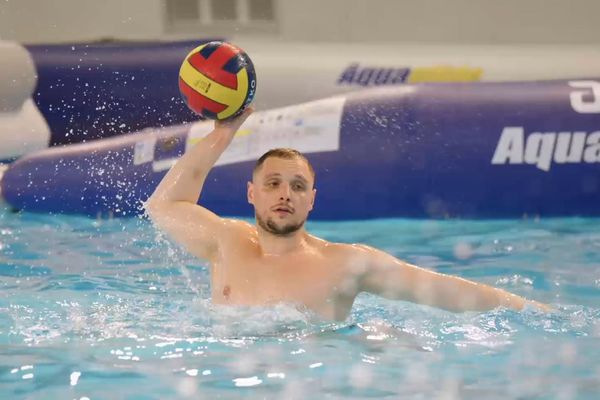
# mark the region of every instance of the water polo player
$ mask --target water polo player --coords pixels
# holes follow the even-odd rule
[[[521,310],[527,303],[546,309],[545,305],[531,301],[501,289],[417,267],[367,245],[332,243],[307,233],[304,224],[314,204],[316,195],[314,170],[304,156],[292,149],[274,149],[260,158],[247,185],[247,200],[255,208],[256,225],[239,220],[220,217],[197,203],[205,180],[212,167],[232,141],[236,132],[253,110],[249,109],[237,118],[215,122],[214,130],[182,156],[166,175],[146,204],[146,210],[156,225],[195,256],[208,261],[210,268],[212,301],[219,304],[261,306],[283,302],[303,305],[324,318],[342,320],[348,316],[356,296],[362,292],[377,294],[389,299],[404,300],[454,311],[487,310],[501,306]]]

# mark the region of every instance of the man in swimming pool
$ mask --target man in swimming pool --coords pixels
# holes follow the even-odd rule
[[[454,311],[487,310],[502,306],[520,310],[529,302],[545,309],[545,305],[533,302],[500,289],[423,269],[400,260],[384,252],[365,245],[332,243],[308,234],[303,226],[315,202],[314,171],[303,155],[291,149],[274,149],[260,158],[247,185],[247,201],[255,207],[256,226],[240,220],[222,218],[196,204],[204,182],[210,170],[234,138],[235,133],[253,110],[249,109],[234,120],[215,123],[215,129],[179,159],[163,179],[146,204],[147,213],[157,226],[194,255],[208,261],[210,265],[212,299],[214,303],[234,305],[266,305],[282,302],[300,304],[328,319],[344,320],[348,315],[359,292],[369,292],[391,299],[404,300]]]

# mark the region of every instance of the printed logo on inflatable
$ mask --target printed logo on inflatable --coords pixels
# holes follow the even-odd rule
[[[362,67],[357,63],[353,63],[342,72],[337,81],[338,85],[361,86],[370,86],[393,85],[408,83],[429,82],[464,82],[479,81],[484,71],[480,68],[442,66],[409,68],[405,67],[394,68],[388,67]]]
[[[513,164],[529,164],[534,165],[541,170],[548,172],[551,168],[553,162],[558,164],[573,163],[600,163],[600,130],[592,132],[577,131],[545,132],[531,132],[526,136],[524,127],[513,126],[504,128],[496,147],[491,163],[496,165]],[[583,114],[600,113],[600,82],[592,81],[571,81],[568,86],[578,89],[570,92],[570,104],[575,112]]]

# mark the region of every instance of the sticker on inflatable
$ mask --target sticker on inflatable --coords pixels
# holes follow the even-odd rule
[[[149,162],[153,161],[156,141],[156,137],[152,137],[145,140],[136,143],[134,149],[134,159],[133,161],[134,165],[140,165]]]
[[[445,65],[426,67],[413,67],[412,69],[407,67],[384,67],[362,66],[358,63],[353,63],[342,72],[337,81],[337,85],[362,86],[366,87],[368,86],[395,85],[407,83],[432,82],[469,82],[481,80],[483,69],[476,67],[457,67]]]
[[[253,114],[236,134],[235,138],[227,149],[217,161],[216,165],[224,165],[253,160],[257,159],[268,150],[273,148],[284,147],[294,148],[303,153],[312,153],[339,150],[341,116],[345,101],[345,97],[336,97],[307,103],[299,106],[287,107]],[[186,144],[186,151],[209,133],[212,129],[212,123],[200,122],[192,126]]]
[[[572,108],[579,113],[600,113],[600,82],[596,81],[569,81],[569,86],[580,89],[571,92],[570,97]]]
[[[592,132],[563,130],[557,131],[537,131],[526,133],[524,127],[519,126],[504,127],[497,143],[491,163],[495,165],[518,164],[530,164],[545,172],[549,172],[553,164],[573,164],[584,163],[591,164],[600,162],[600,129]],[[571,106],[576,113],[585,114],[600,113],[600,82],[589,80],[584,81],[568,81],[569,86],[576,89],[569,92]]]
[[[491,163],[495,165],[512,164],[529,164],[534,165],[542,171],[549,172],[553,163],[559,164],[572,163],[600,163],[600,131],[589,133],[581,131],[577,132],[532,132],[526,136],[523,127],[505,127],[498,142]]]

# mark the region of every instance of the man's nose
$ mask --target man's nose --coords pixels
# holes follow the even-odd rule
[[[290,185],[286,184],[282,184],[281,186],[280,184],[280,199],[288,201],[290,199],[290,195],[291,191]]]

